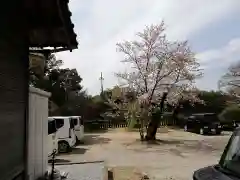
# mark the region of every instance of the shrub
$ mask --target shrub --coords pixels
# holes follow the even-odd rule
[[[230,106],[224,109],[219,115],[219,119],[223,122],[229,122],[234,121],[232,120],[239,121],[240,119],[240,106],[236,105],[231,105],[233,106]]]

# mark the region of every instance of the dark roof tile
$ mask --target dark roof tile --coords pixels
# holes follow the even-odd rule
[[[71,16],[72,14],[69,9],[68,4],[68,0],[26,0],[26,10],[27,8],[29,26],[30,30],[29,34],[30,48],[43,48],[47,47],[56,48],[60,48],[63,50],[72,50],[77,48],[78,44],[77,40],[77,36],[74,31],[74,25],[71,20]]]

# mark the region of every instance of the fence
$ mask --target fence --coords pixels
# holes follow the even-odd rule
[[[97,122],[85,122],[84,127],[86,131],[97,130],[105,130],[109,128],[123,128],[127,127],[127,123],[125,122],[120,122],[116,123],[116,122],[114,123],[110,121],[108,122],[99,122],[95,121]]]
[[[108,123],[106,124],[102,124],[101,123],[100,128],[104,129],[111,128],[123,128],[127,127],[127,123]]]
[[[128,126],[127,122],[110,122],[112,121],[106,122],[107,121],[103,122],[99,122],[95,121],[96,122],[85,122],[85,129],[88,130],[102,130],[106,129],[105,130],[109,128],[126,128]],[[160,121],[159,127],[168,126],[173,126],[177,125],[177,123],[175,119],[171,118],[164,118],[164,119]],[[137,128],[140,126],[137,124],[136,123],[135,128]]]
[[[177,125],[177,123],[176,119],[170,118],[164,118],[164,119],[160,121],[159,127],[164,126],[173,126]]]

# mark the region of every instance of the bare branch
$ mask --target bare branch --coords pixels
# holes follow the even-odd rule
[[[231,65],[228,70],[228,72],[224,75],[223,75],[219,81],[219,89],[222,89],[220,90],[225,91],[233,95],[238,96],[240,95],[240,61],[236,63]]]

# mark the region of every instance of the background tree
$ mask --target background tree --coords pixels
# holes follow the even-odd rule
[[[189,115],[195,113],[214,113],[218,114],[227,106],[228,102],[231,98],[231,97],[218,91],[198,91],[196,92],[195,93],[196,97],[198,100],[194,102],[189,102],[189,98],[185,99],[182,99],[180,102],[181,110],[180,108],[180,113],[187,115]],[[187,93],[191,94],[190,92]]]
[[[62,60],[57,60],[54,54],[50,54],[46,60],[45,65],[44,72],[45,73],[40,76],[35,74],[34,71],[30,70],[30,85],[34,86],[34,87],[42,89],[51,93],[52,95],[50,98],[50,100],[57,104],[55,105],[61,106],[66,102],[69,95],[69,94],[81,92],[82,88],[80,84],[82,80],[76,69],[70,69],[66,68],[66,69],[61,68],[62,64],[63,64]]]
[[[194,83],[195,78],[200,77],[201,73],[199,67],[199,63],[195,60],[194,54],[191,50],[186,41],[182,42],[171,42],[166,39],[166,35],[164,33],[164,24],[163,22],[159,25],[152,25],[146,28],[142,33],[138,33],[137,35],[139,39],[135,41],[126,41],[122,43],[117,43],[118,50],[124,54],[126,58],[121,62],[127,63],[132,68],[128,72],[122,73],[116,73],[116,76],[120,78],[130,87],[136,92],[138,96],[145,94],[147,94],[149,103],[153,98],[159,99],[163,96],[164,92],[170,92],[173,88],[177,89],[181,88],[184,84],[190,84]],[[151,127],[147,132],[147,136],[152,136],[147,138],[149,139],[155,138],[153,136],[154,133],[150,132]],[[149,124],[155,124],[150,121]],[[172,97],[167,96],[168,99]],[[152,128],[156,130],[156,127]]]
[[[83,87],[80,84],[82,80],[81,76],[78,73],[76,69],[62,68],[61,67],[63,63],[62,60],[57,60],[54,54],[50,54],[45,63],[44,73],[40,75],[35,73],[34,69],[30,69],[30,80],[29,84],[34,87],[42,89],[51,93],[50,102],[58,108],[54,108],[54,111],[49,111],[50,115],[79,115],[86,119],[93,119],[99,117],[100,114],[105,112],[109,107],[101,101],[96,101],[96,98],[89,96],[86,91],[83,91]]]
[[[240,107],[237,105],[233,105],[231,106],[230,106],[223,110],[221,114],[220,113],[219,117],[222,122],[227,122],[238,121],[239,123],[240,115]]]
[[[31,69],[31,68],[29,69],[30,75],[30,80],[29,84],[35,86],[37,86],[36,83],[37,80],[43,79],[47,77],[53,69],[54,70],[60,70],[58,69],[62,66],[63,62],[62,60],[57,60],[55,55],[53,54],[49,54],[49,55],[46,59],[42,54],[37,54],[34,56],[44,57],[43,59],[42,57],[42,60],[45,59],[43,74],[39,74],[35,72],[35,69]]]
[[[228,95],[226,95],[219,91],[200,91],[199,95],[198,95],[200,99],[204,101],[204,104],[197,103],[196,106],[195,111],[198,112],[210,113],[214,113],[219,114],[227,105],[227,103],[230,98]]]
[[[220,88],[224,91],[229,93],[238,97],[240,96],[240,61],[238,62],[233,64],[228,68],[228,72],[224,75],[221,78],[219,82],[219,88]]]

